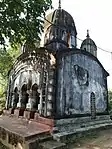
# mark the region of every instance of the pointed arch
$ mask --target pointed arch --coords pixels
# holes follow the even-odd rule
[[[23,108],[26,108],[27,102],[28,104],[29,94],[27,92],[27,84],[23,84],[23,86],[21,88],[21,97],[22,95],[21,99],[21,103]],[[22,114],[23,114],[23,113],[22,112]],[[22,115],[21,114],[21,116],[22,116]]]
[[[34,101],[33,102],[33,108],[37,110],[38,110],[38,105],[40,102],[40,94],[38,92],[38,88],[39,88],[37,84],[36,83],[32,85],[32,97]]]
[[[90,99],[95,98],[95,94],[96,93],[92,92],[90,97],[92,98]]]
[[[38,85],[36,83],[32,85],[32,90],[37,91],[38,87]]]
[[[12,108],[15,109],[17,106],[17,104],[19,100],[18,88],[16,87],[15,86],[12,97],[12,101],[11,105],[12,103]],[[12,109],[12,114],[14,114],[14,109],[13,111]]]
[[[27,84],[23,84],[23,87],[22,85],[21,90],[22,92],[27,91]]]
[[[18,88],[16,86],[14,89],[14,93],[17,93],[18,92]]]

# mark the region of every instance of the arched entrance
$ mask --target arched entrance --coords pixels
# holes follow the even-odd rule
[[[35,83],[32,87],[32,97],[34,101],[33,106],[34,109],[38,110],[38,105],[40,101],[40,99],[38,91],[38,85],[36,84]]]
[[[90,102],[91,110],[91,118],[94,119],[96,118],[96,104],[95,95],[92,91],[90,98]]]
[[[26,105],[28,102],[29,94],[28,96],[27,89],[27,84],[23,84],[22,88],[21,86],[21,90],[20,94],[21,92],[19,99],[20,97],[20,101],[21,107],[19,112],[19,116],[23,116],[24,115],[24,111],[26,107]]]
[[[24,84],[21,89],[22,99],[21,98],[22,107],[25,108],[26,108],[26,104],[28,103],[28,96],[29,96],[27,92],[27,84]]]
[[[13,108],[16,108],[17,106],[17,104],[19,100],[18,88],[16,87],[15,87],[13,95]]]
[[[18,88],[16,86],[12,94],[12,101],[11,106],[12,104],[12,109],[11,114],[14,114],[14,110],[17,106],[17,104],[19,100]]]
[[[30,114],[30,118],[33,119],[34,119],[34,115],[36,111],[38,111],[39,97],[38,89],[38,85],[35,83],[36,84],[32,85],[31,91],[29,95],[29,102],[27,106],[30,107],[30,111],[31,109]]]

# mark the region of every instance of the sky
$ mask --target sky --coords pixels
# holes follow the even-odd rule
[[[61,4],[62,8],[63,9],[70,13],[74,19],[75,25],[76,25],[77,33],[78,33],[77,37],[81,39],[86,39],[87,29],[89,29],[90,36],[95,42],[97,46],[98,47],[102,48],[105,50],[112,52],[111,43],[112,45],[112,0],[61,0]],[[112,57],[111,53],[108,53],[98,49],[98,56],[97,56],[99,60],[107,71],[108,71],[110,75],[108,78],[108,88],[111,89],[112,89]],[[52,0],[54,9],[52,11],[58,8],[58,0]],[[77,43],[78,43],[78,47],[80,47],[81,43],[82,42],[78,40]],[[46,13],[48,13],[52,10],[50,10]]]

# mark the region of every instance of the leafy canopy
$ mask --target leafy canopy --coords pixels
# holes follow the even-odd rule
[[[25,41],[27,41],[31,43],[31,44],[35,42],[40,40],[40,35],[43,30],[43,23],[45,15],[45,13],[51,6],[52,0],[0,0],[0,97],[3,96],[7,86],[8,72],[11,68],[13,64],[13,63],[19,54],[20,51],[19,50],[21,44]],[[8,44],[9,45],[10,45],[10,48],[6,48]],[[13,48],[11,48],[12,45]]]
[[[51,6],[51,0],[0,0],[0,45],[3,45],[1,46],[6,47],[7,40],[11,45],[19,43],[21,43],[24,41],[30,41],[30,43],[35,42],[35,41],[40,39],[40,35],[43,29],[43,19],[45,15],[45,11],[47,11]]]
[[[7,51],[5,50],[0,50],[0,98],[1,96],[5,92],[7,85],[8,77],[8,73],[12,67],[13,64],[16,59],[19,55],[20,54],[19,45],[17,49],[15,48],[10,47]]]

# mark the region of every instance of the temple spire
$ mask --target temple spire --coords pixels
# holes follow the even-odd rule
[[[61,9],[61,0],[59,0],[59,9]]]
[[[89,38],[90,37],[89,34],[89,30],[87,30],[87,36],[85,37]]]

